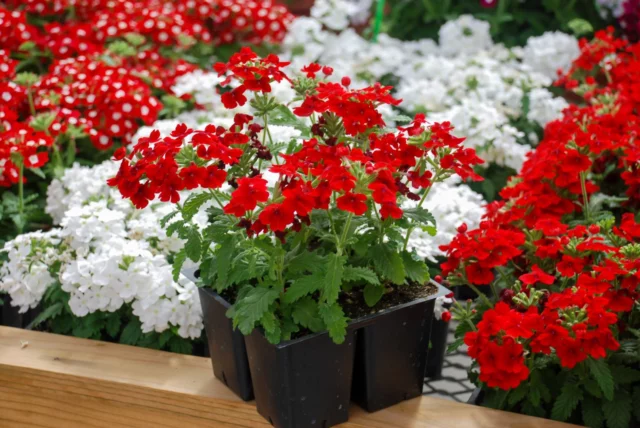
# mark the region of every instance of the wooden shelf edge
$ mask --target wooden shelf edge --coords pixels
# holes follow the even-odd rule
[[[175,354],[122,345],[4,327],[0,327],[0,426],[5,427],[141,427],[267,427],[272,426],[256,412],[254,403],[245,403],[214,378],[209,359]],[[375,427],[432,428],[458,427],[481,428],[487,427],[550,428],[571,426],[545,420],[427,397],[420,397],[372,414],[352,406],[350,421],[340,427],[347,428]]]

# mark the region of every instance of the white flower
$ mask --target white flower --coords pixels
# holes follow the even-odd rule
[[[469,229],[477,228],[484,213],[484,201],[481,195],[471,190],[468,186],[460,185],[458,180],[452,178],[443,182],[434,184],[423,206],[432,213],[436,221],[437,232],[436,236],[432,236],[426,231],[416,228],[411,234],[408,247],[415,250],[419,256],[435,261],[436,257],[445,255],[438,246],[448,244],[457,233],[457,227],[466,222]],[[409,200],[402,205],[404,209],[416,206],[417,202]]]
[[[580,51],[577,39],[567,34],[559,32],[547,32],[540,36],[528,38],[526,45],[523,50],[523,63],[533,70],[553,79],[557,76],[557,70],[561,69],[566,71],[570,66],[572,61],[579,55]]]
[[[439,29],[439,41],[442,52],[446,55],[455,55],[463,53],[470,54],[487,48],[492,45],[492,40],[490,34],[490,26],[488,22],[475,19],[470,15],[461,15],[457,19],[448,21]]]

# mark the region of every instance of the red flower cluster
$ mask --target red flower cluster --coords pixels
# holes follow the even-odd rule
[[[177,57],[163,55],[161,48],[178,46],[186,51],[197,42],[223,44],[235,42],[274,43],[281,40],[292,17],[283,6],[273,4],[270,0],[259,2],[240,0],[144,1],[134,2],[123,0],[67,0],[59,1],[30,0],[5,2],[0,8],[0,89],[0,131],[18,129],[31,133],[28,127],[34,117],[47,115],[47,135],[57,138],[74,128],[88,136],[95,147],[101,150],[111,147],[115,141],[127,145],[139,127],[154,122],[163,106],[153,93],[154,89],[170,93],[177,77],[194,70],[198,67]],[[11,141],[1,149],[0,187],[16,183],[15,166],[8,153],[17,145],[15,135],[2,135],[1,140]],[[23,68],[40,72],[37,80],[21,86],[16,83],[17,60],[26,58]],[[121,52],[106,43],[127,40],[132,51]],[[37,26],[28,23],[28,16],[37,16],[47,23]]]
[[[33,40],[39,47],[48,49],[58,58],[100,52],[107,41],[121,38],[129,34],[141,35],[158,47],[188,47],[197,42],[212,43],[218,45],[240,42],[259,44],[263,42],[278,43],[283,39],[288,25],[293,18],[284,6],[274,4],[272,0],[258,2],[246,0],[212,0],[170,1],[152,0],[138,1],[116,0],[10,0],[5,3],[10,10],[21,10],[34,15],[62,18],[63,22],[57,19],[44,27],[42,31],[35,27],[28,26],[24,20],[15,22],[22,24],[17,35],[22,41]],[[15,49],[19,44],[14,44],[6,48]],[[22,35],[26,30],[30,35]]]
[[[537,149],[529,154],[522,170],[501,193],[503,200],[490,205],[479,229],[468,231],[464,227],[450,244],[442,247],[449,259],[442,265],[443,272],[454,284],[499,284],[498,272],[504,285],[516,284],[500,293],[501,302],[485,312],[475,331],[466,334],[465,341],[469,346],[469,353],[479,364],[481,381],[492,387],[512,389],[526,379],[537,354],[553,355],[560,365],[570,369],[588,358],[600,359],[619,348],[618,336],[624,329],[634,305],[640,298],[640,249],[633,244],[640,242],[640,229],[634,213],[640,202],[640,153],[637,142],[640,131],[640,79],[640,47],[615,39],[610,32],[600,32],[592,43],[581,41],[582,53],[569,73],[558,82],[583,95],[588,104],[583,107],[572,106],[565,111],[563,118],[549,124]],[[627,198],[620,207],[613,205],[615,212],[604,216],[593,201],[608,196]],[[615,217],[622,218],[616,227]]]
[[[466,177],[478,178],[471,167],[482,162],[473,151],[462,147],[463,140],[451,135],[452,128],[448,123],[427,125],[424,115],[420,115],[407,127],[388,133],[377,106],[400,103],[390,95],[391,88],[377,84],[358,90],[348,89],[348,80],[341,85],[324,81],[316,74],[331,75],[332,69],[314,64],[303,68],[307,79],[292,79],[283,70],[286,65],[274,54],[262,59],[248,48],[244,48],[226,63],[215,64],[217,72],[228,75],[227,82],[235,80],[240,84],[221,96],[226,107],[231,108],[247,103],[250,97],[254,97],[253,105],[261,119],[238,113],[230,130],[210,125],[203,131],[192,131],[181,124],[168,138],[160,139],[157,132],[139,142],[134,151],[123,159],[118,175],[108,182],[141,208],[158,194],[161,200],[178,202],[180,190],[198,187],[219,189],[226,180],[235,188],[223,208],[224,213],[240,218],[238,226],[246,229],[249,237],[270,230],[282,239],[289,230],[299,230],[301,223],[309,224],[309,214],[313,209],[326,210],[331,207],[359,216],[369,213],[383,218],[401,219],[404,213],[398,204],[402,197],[420,200],[420,196],[409,189],[427,189],[433,181],[457,172]],[[307,132],[313,135],[289,154],[271,153],[264,140],[270,133],[261,123],[268,123],[270,112],[277,110],[280,114],[289,108],[269,97],[273,82],[289,81],[297,91],[306,94],[301,104],[287,113],[298,116],[299,123],[307,123]],[[266,177],[277,175],[277,184],[270,190]],[[435,171],[428,170],[428,165],[435,166]]]

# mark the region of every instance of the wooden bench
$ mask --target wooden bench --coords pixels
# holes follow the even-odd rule
[[[181,355],[127,346],[5,327],[0,327],[0,427],[53,427],[57,428],[94,427],[160,427],[164,428],[217,427],[270,427],[269,423],[256,412],[254,404],[241,401],[213,376],[210,359]],[[570,425],[428,397],[419,397],[371,415],[352,405],[350,421],[340,427],[370,427],[385,428],[504,427],[557,428]]]

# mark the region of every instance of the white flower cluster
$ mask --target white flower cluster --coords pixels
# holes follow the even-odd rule
[[[142,210],[135,210],[129,201],[122,199],[117,190],[109,188],[106,183],[107,178],[114,176],[118,167],[116,163],[108,161],[92,168],[76,166],[68,170],[62,179],[54,181],[49,188],[47,210],[61,227],[46,233],[33,233],[20,236],[4,245],[10,260],[2,266],[0,273],[0,290],[10,294],[13,305],[19,306],[23,312],[39,303],[47,288],[59,281],[62,289],[70,295],[69,306],[78,318],[97,311],[116,311],[124,305],[131,305],[134,315],[140,319],[143,332],[161,332],[175,325],[179,335],[185,338],[196,338],[200,336],[203,325],[197,289],[194,283],[181,276],[177,283],[173,281],[172,267],[166,257],[180,250],[184,244],[179,238],[167,236],[159,221],[172,210],[171,204],[155,204]],[[54,278],[48,269],[56,262],[60,262],[58,276]],[[205,223],[204,213],[199,213],[196,220]]]
[[[452,178],[433,186],[423,206],[431,212],[436,220],[437,232],[435,236],[431,236],[427,231],[419,229],[414,230],[409,238],[408,248],[415,250],[420,257],[426,258],[432,261],[436,261],[436,257],[445,255],[438,247],[447,244],[452,240],[457,233],[457,227],[464,223],[471,229],[478,227],[483,214],[485,202],[481,195],[473,191],[467,186],[460,186],[456,177]],[[409,200],[403,204],[403,208],[410,208],[415,206],[417,202]]]
[[[335,72],[332,78],[336,80],[347,75],[352,77],[354,87],[393,76],[396,80],[396,96],[404,101],[400,107],[412,113],[425,112],[430,121],[450,121],[457,127],[456,134],[467,137],[467,145],[476,148],[483,159],[518,170],[531,147],[523,142],[532,140],[533,135],[525,135],[512,126],[511,122],[522,118],[542,127],[551,120],[558,117],[567,104],[562,98],[556,98],[547,90],[558,68],[567,68],[579,52],[577,40],[573,37],[562,33],[547,33],[542,36],[530,39],[524,48],[508,49],[491,41],[488,24],[466,14],[443,25],[439,31],[440,45],[430,40],[404,42],[382,34],[377,43],[371,43],[349,28],[337,34],[323,29],[323,23],[313,18],[318,13],[312,9],[312,18],[300,17],[293,22],[285,41],[286,54],[295,69],[312,62],[332,65]],[[338,14],[344,8],[335,6],[332,13]],[[332,4],[340,4],[342,0],[332,0]],[[384,117],[393,117],[390,111]]]

